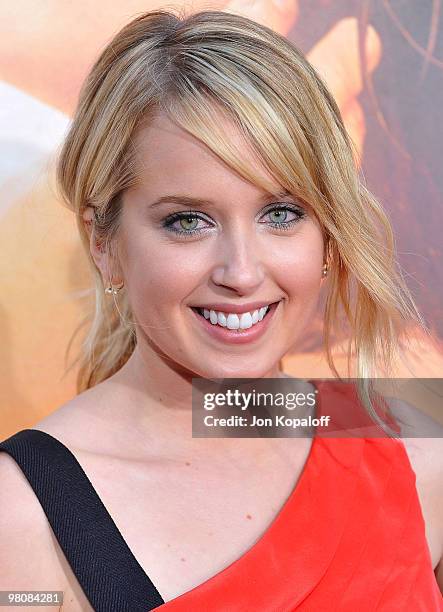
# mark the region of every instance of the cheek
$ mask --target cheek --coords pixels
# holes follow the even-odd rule
[[[175,306],[184,300],[195,288],[199,281],[202,271],[202,258],[197,256],[191,249],[184,249],[182,245],[173,245],[161,242],[157,240],[144,240],[142,246],[135,241],[125,250],[125,275],[130,294],[130,300],[134,310],[146,314],[146,304],[150,305],[148,311],[152,314],[164,315],[165,307],[170,304]]]
[[[179,244],[163,241],[152,235],[137,238],[133,232],[131,241],[126,241],[123,254],[124,262],[124,272],[128,288],[130,301],[136,315],[140,315],[145,319],[162,318],[169,306],[175,307],[186,299],[195,289],[203,283],[207,272],[207,265],[211,255],[197,243]],[[321,232],[314,222],[309,221],[296,235],[288,239],[280,238],[267,245],[266,266],[271,282],[280,287],[288,296],[307,306],[307,301],[315,301],[319,293],[322,276],[323,254],[323,240]]]
[[[316,298],[320,290],[320,285],[322,277],[323,255],[323,239],[320,231],[313,224],[308,226],[293,239],[284,244],[273,253],[274,261],[278,263],[279,283],[290,297]]]

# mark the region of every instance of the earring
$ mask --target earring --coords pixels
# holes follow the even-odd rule
[[[327,276],[328,272],[328,265],[326,262],[323,266],[322,271],[322,276],[325,277]]]
[[[124,284],[124,282],[122,282],[120,286],[116,287],[113,286],[111,282],[110,283],[105,289],[105,293],[114,295],[118,294],[121,289],[123,288]]]

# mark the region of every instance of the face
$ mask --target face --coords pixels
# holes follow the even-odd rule
[[[194,375],[208,378],[263,377],[278,372],[278,363],[307,325],[316,305],[321,284],[324,246],[321,229],[311,209],[289,195],[273,196],[245,180],[227,166],[203,144],[161,114],[137,134],[139,183],[124,193],[118,242],[120,269],[137,326],[138,350],[144,351],[144,359],[161,359]],[[281,188],[266,171],[255,163],[256,171],[275,185],[275,193],[282,192]],[[240,147],[240,137],[226,124],[226,132]],[[243,143],[242,150],[245,158],[253,161],[248,147]]]

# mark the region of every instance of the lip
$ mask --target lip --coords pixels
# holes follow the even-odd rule
[[[217,324],[213,325],[210,321],[206,319],[195,310],[197,307],[191,307],[192,312],[197,321],[209,335],[220,342],[232,344],[244,344],[258,340],[266,331],[272,321],[276,310],[281,301],[271,304],[267,313],[262,320],[248,329],[241,331],[227,329]]]
[[[253,311],[269,305],[277,301],[275,300],[268,301],[258,301],[245,304],[216,303],[208,305],[203,304],[199,304],[191,305],[191,308],[200,308],[204,309],[217,311],[227,313],[225,312],[236,314],[242,314],[246,312],[253,312]]]

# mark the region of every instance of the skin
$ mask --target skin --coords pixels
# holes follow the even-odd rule
[[[140,348],[125,368],[109,380],[62,406],[35,426],[56,436],[74,451],[128,542],[167,600],[208,578],[230,561],[240,556],[266,528],[294,485],[307,457],[308,445],[294,445],[294,440],[243,440],[241,445],[228,440],[194,440],[190,439],[189,402],[189,377],[193,369],[202,376],[219,366],[229,375],[240,361],[250,376],[278,374],[275,358],[285,346],[285,333],[278,334],[270,355],[261,347],[258,361],[248,359],[248,348],[242,347],[216,361],[216,350],[186,327],[187,303],[209,298],[211,290],[224,290],[228,300],[235,296],[245,300],[251,291],[279,291],[286,298],[284,314],[279,322],[283,329],[297,332],[297,300],[303,287],[309,289],[306,317],[320,285],[322,244],[315,250],[317,265],[310,278],[287,278],[270,262],[254,260],[255,249],[248,254],[227,218],[220,201],[211,217],[225,226],[235,266],[225,260],[220,240],[213,235],[183,244],[158,239],[157,246],[186,249],[190,259],[179,260],[182,267],[173,284],[154,270],[149,280],[157,289],[171,289],[177,301],[159,302],[147,313],[143,304],[158,293],[149,291],[148,282],[140,282],[141,263],[159,259],[156,252],[143,251],[143,238],[155,235],[149,223],[139,223],[137,196],[143,198],[139,189],[125,196],[125,211],[118,274],[125,278],[126,289],[133,296],[141,337]],[[32,24],[33,35],[26,46],[13,41],[18,28],[6,28],[5,46],[14,50],[15,58],[1,66],[3,78],[70,114],[88,65],[102,43],[136,11],[154,8],[154,3],[109,11],[109,3],[101,13],[94,2],[95,22],[69,13],[56,23],[52,19],[29,20],[28,2],[8,7],[13,23]],[[13,553],[19,568],[1,588],[19,588],[63,588],[69,610],[88,610],[81,591],[59,550],[36,498],[14,463],[2,454],[0,458],[0,479],[8,500],[15,499],[11,514],[4,512],[0,532],[12,536],[3,548],[10,568]],[[357,97],[362,88],[356,46],[341,43],[357,28],[355,20],[341,20],[307,55],[335,94],[348,128],[360,152],[364,141],[364,119]],[[441,556],[440,498],[441,450],[439,445],[414,441],[415,452],[408,451],[415,471],[434,568]],[[220,194],[232,204],[241,196],[246,208],[236,211],[236,223],[253,243],[305,245],[303,232],[280,236],[256,230],[257,189],[211,166],[218,180],[225,178]],[[381,51],[378,37],[371,27],[368,36],[370,70],[376,68]],[[21,535],[25,529],[30,538],[44,543],[38,555],[31,555]],[[254,10],[262,10],[269,24],[276,10],[272,3],[254,2]],[[211,257],[197,279],[189,262],[203,266],[200,256],[206,247]],[[275,20],[275,28],[285,34],[297,18],[295,9],[293,20]],[[88,8],[88,3],[60,3],[59,12]],[[173,529],[182,522],[183,512],[187,515],[189,541],[183,541],[183,531]],[[98,265],[107,271],[108,262],[91,245]],[[315,219],[311,217],[306,230],[315,243]],[[192,350],[197,337],[205,359],[196,356]],[[199,181],[186,187],[202,191],[202,172]],[[108,481],[110,469],[117,476],[112,489]],[[182,540],[168,555],[168,547],[180,536]],[[81,44],[65,44],[75,36],[81,36]],[[168,341],[169,334],[180,340],[180,346]],[[5,228],[5,235],[14,235],[14,225]],[[220,524],[220,508],[223,504],[225,524]],[[21,325],[26,343],[30,332]],[[299,250],[297,263],[306,263]],[[253,521],[249,519],[251,507],[256,510]],[[17,12],[23,9],[25,17],[17,19]],[[141,475],[147,476],[144,486],[140,486]],[[150,506],[148,527],[145,507]],[[241,7],[247,14],[249,1]],[[231,538],[225,538],[228,523]],[[226,510],[225,499],[233,500]],[[133,244],[127,237],[138,236]],[[26,573],[21,561],[27,559]],[[80,27],[72,29],[73,19]],[[173,136],[162,131],[164,139]],[[286,4],[294,10],[296,2]],[[217,549],[217,560],[211,552]]]
[[[312,211],[306,206],[306,216],[286,232],[269,226],[269,206],[260,201],[266,193],[238,176],[201,143],[160,115],[150,126],[137,133],[140,183],[124,194],[115,259],[99,247],[94,232],[90,231],[91,252],[105,279],[111,274],[114,284],[124,280],[137,323],[138,347],[129,360],[115,375],[66,403],[35,427],[56,437],[73,450],[133,552],[166,601],[202,583],[245,553],[270,524],[296,484],[308,456],[313,439],[219,438],[191,438],[191,376],[282,377],[278,362],[314,312],[321,286],[324,251],[323,233]],[[240,302],[283,298],[267,333],[251,345],[221,346],[203,332],[188,305],[210,300]],[[66,610],[89,610],[85,597],[52,536],[45,530],[44,518],[33,502],[19,517],[20,526],[47,539],[45,564],[29,558],[25,576],[9,575],[14,584],[35,584],[45,571],[65,593]],[[167,204],[153,212],[148,205],[158,197],[171,192],[213,199],[212,209],[198,210],[207,220],[199,223],[210,228],[196,238],[184,239],[166,231],[160,223],[180,206]],[[19,502],[32,499],[23,480],[7,457],[0,456],[0,476]],[[261,174],[279,188],[266,171],[255,164],[248,149],[228,123],[224,130]],[[24,554],[21,547],[14,554],[12,544],[5,547],[10,562],[11,556]],[[273,481],[263,488],[263,477]],[[0,532],[7,530],[0,518]],[[186,530],[181,526],[186,515]]]
[[[5,255],[0,274],[8,280],[8,301],[3,318],[3,334],[7,340],[0,350],[0,359],[5,365],[0,380],[4,393],[1,430],[5,437],[22,427],[30,426],[48,413],[51,407],[60,405],[76,394],[75,368],[66,373],[65,350],[73,331],[84,316],[85,301],[79,297],[90,284],[90,274],[73,228],[72,214],[64,209],[56,199],[52,173],[49,182],[33,183],[26,197],[18,201],[1,217],[0,240]],[[74,113],[80,87],[94,59],[112,35],[137,14],[150,9],[165,7],[165,2],[93,2],[89,0],[56,3],[45,0],[30,12],[27,0],[0,5],[0,15],[5,35],[0,40],[0,78],[70,116]],[[337,99],[347,127],[360,156],[365,138],[365,122],[358,100],[362,82],[356,41],[357,23],[356,19],[345,19],[338,22],[308,53],[308,58],[319,71]],[[185,3],[189,9],[217,8],[246,15],[272,27],[286,36],[297,21],[299,4],[294,0],[283,2],[237,0],[230,2],[200,2]],[[380,39],[373,28],[369,28],[366,43],[369,71],[375,70],[381,55]],[[304,353],[299,364],[288,363],[287,371],[309,376],[321,373],[318,362],[305,374],[308,355]],[[63,324],[54,329],[53,322],[60,312],[63,303]],[[44,262],[45,273],[35,273],[35,261]],[[80,351],[80,340],[76,337],[70,359]],[[29,317],[27,304],[34,303],[34,318]],[[291,346],[290,361],[298,348]],[[19,181],[26,183],[27,177],[25,171]],[[17,278],[26,279],[26,283],[17,284]],[[13,355],[21,355],[20,362]],[[343,40],[349,41],[344,48]]]
[[[129,376],[137,375],[142,384],[176,388],[180,397],[189,397],[189,376],[193,373],[206,377],[233,376],[240,373],[244,376],[261,377],[275,375],[278,361],[307,324],[316,305],[322,278],[324,251],[322,232],[312,210],[290,197],[282,198],[268,197],[266,205],[282,201],[300,207],[307,214],[287,231],[270,227],[271,219],[260,199],[267,194],[235,174],[204,145],[161,115],[135,138],[139,149],[140,184],[125,193],[118,243],[119,260],[112,273],[114,283],[124,280],[136,321],[139,343],[127,370]],[[262,301],[271,303],[283,299],[268,335],[253,344],[231,346],[224,351],[203,330],[189,306],[220,301],[235,303]],[[206,232],[190,238],[181,236],[161,226],[162,221],[174,212],[188,210],[187,206],[167,203],[150,209],[149,204],[166,193],[190,195],[213,200],[214,206],[196,209],[204,217],[197,225]],[[109,277],[109,258],[91,242],[92,254],[106,282]],[[244,150],[239,136],[226,124],[226,133]],[[296,214],[288,210],[287,220],[297,219]],[[147,381],[144,371],[156,372]],[[246,149],[243,156],[254,159]],[[272,180],[276,193],[280,187]],[[269,181],[273,178],[261,171]],[[181,227],[177,220],[173,227]]]
[[[320,291],[324,244],[320,226],[311,211],[289,231],[280,233],[259,222],[269,221],[259,200],[265,193],[230,170],[201,143],[161,116],[137,134],[139,183],[124,195],[115,259],[108,256],[90,230],[91,252],[106,281],[111,274],[114,284],[124,281],[137,322],[138,348],[122,369],[109,379],[74,398],[34,426],[58,439],[74,453],[143,569],[147,572],[166,602],[206,581],[245,553],[269,527],[296,484],[309,457],[311,438],[235,439],[191,438],[191,374],[219,377],[240,373],[250,377],[281,376],[277,362],[312,316]],[[69,612],[92,609],[49,528],[44,514],[21,471],[7,455],[0,457],[0,481],[9,501],[8,510],[0,515],[0,531],[3,541],[0,563],[9,570],[0,580],[1,589],[53,588],[65,591],[65,609]],[[199,330],[187,305],[210,300],[244,301],[283,297],[281,309],[267,333],[254,345],[221,348]],[[202,211],[210,226],[206,233],[187,240],[166,233],[161,223],[177,206],[151,211],[148,204],[170,191],[214,199],[213,208]],[[426,456],[418,445],[414,459],[433,562],[441,555],[435,468],[421,463],[438,457],[438,445],[428,446]],[[236,142],[245,158],[251,154],[228,124],[224,132]],[[44,541],[37,553],[29,552],[21,535],[26,531],[29,541]],[[90,216],[85,216],[86,227],[91,229]]]

